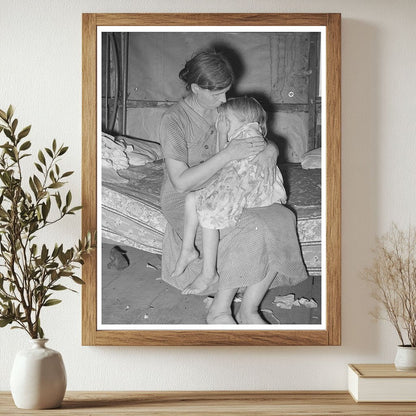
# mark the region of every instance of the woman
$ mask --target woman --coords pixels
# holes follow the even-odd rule
[[[211,51],[202,51],[186,63],[179,76],[185,83],[188,95],[168,110],[163,116],[160,129],[161,144],[166,166],[164,181],[161,192],[161,206],[168,223],[163,244],[162,267],[162,279],[182,290],[187,288],[189,293],[213,293],[218,290],[207,316],[207,322],[211,324],[236,324],[230,306],[238,288],[246,288],[237,318],[239,324],[266,324],[259,314],[258,306],[271,285],[292,285],[308,278],[302,260],[296,234],[296,221],[292,212],[278,204],[262,208],[246,209],[236,226],[221,230],[217,264],[219,279],[215,288],[197,278],[201,272],[201,258],[192,262],[181,276],[171,277],[180,251],[184,217],[184,202],[187,193],[204,187],[228,162],[254,156],[260,166],[276,166],[278,151],[272,143],[266,146],[263,137],[252,137],[231,142],[222,150],[217,152],[216,127],[217,109],[224,101],[233,81],[233,74],[230,64],[222,55]],[[196,238],[196,245],[201,254],[203,250],[200,234]],[[273,169],[264,169],[264,176],[275,175]]]

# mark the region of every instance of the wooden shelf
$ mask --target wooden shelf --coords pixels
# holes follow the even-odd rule
[[[75,416],[84,415],[115,415],[119,416],[136,415],[167,415],[171,416],[198,415],[204,416],[221,415],[279,416],[308,415],[322,416],[335,414],[339,415],[386,416],[415,415],[415,403],[355,403],[351,396],[346,392],[332,391],[310,391],[282,392],[268,391],[264,392],[252,391],[226,392],[222,391],[198,392],[177,392],[67,392],[62,407],[58,409],[43,411],[17,409],[14,405],[11,395],[7,392],[0,392],[0,415],[36,415],[43,414],[48,416],[71,415]]]

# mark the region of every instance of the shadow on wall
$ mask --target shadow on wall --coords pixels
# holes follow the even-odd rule
[[[382,343],[377,326],[369,314],[373,306],[370,287],[360,277],[361,270],[371,264],[372,251],[378,231],[379,215],[378,203],[382,189],[379,174],[382,168],[379,164],[380,104],[380,73],[376,64],[381,61],[380,54],[381,46],[378,28],[362,21],[343,18],[342,23],[342,211],[342,323],[343,345],[363,359],[364,355],[374,356]]]

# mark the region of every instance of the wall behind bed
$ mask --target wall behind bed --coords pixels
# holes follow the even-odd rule
[[[35,147],[48,145],[54,137],[70,145],[69,155],[61,167],[77,171],[70,183],[75,199],[80,200],[81,176],[81,12],[342,12],[342,226],[342,347],[217,347],[213,348],[159,347],[81,347],[81,297],[65,292],[63,303],[46,311],[44,322],[51,347],[61,351],[66,364],[69,390],[159,390],[332,389],[346,389],[346,364],[350,362],[392,362],[397,341],[392,328],[386,323],[373,321],[369,314],[373,306],[368,287],[359,277],[360,270],[369,263],[375,236],[387,230],[392,219],[402,226],[416,222],[415,167],[415,146],[416,80],[414,73],[416,53],[411,41],[416,37],[416,3],[412,0],[349,0],[265,0],[254,2],[247,0],[212,0],[207,4],[190,0],[175,1],[169,0],[140,1],[136,0],[69,0],[57,2],[52,0],[0,0],[0,35],[2,53],[0,71],[0,108],[13,103],[22,125],[33,124],[31,135]],[[10,371],[15,352],[26,347],[27,338],[22,332],[0,329],[0,390],[7,390]],[[78,239],[80,231],[80,216],[69,219],[59,230],[44,236],[52,244],[57,238],[67,245]]]
[[[185,63],[199,50],[213,49],[222,53],[230,62],[235,74],[235,82],[227,97],[246,95],[256,97],[268,113],[268,138],[277,142],[280,150],[280,161],[300,162],[303,154],[307,151],[320,146],[320,132],[318,124],[320,120],[320,70],[319,65],[320,33],[305,33],[285,32],[278,33],[218,32],[184,32],[164,33],[150,32],[146,33],[131,31],[127,34],[106,32],[103,36],[103,77],[103,113],[118,117],[104,117],[103,129],[115,135],[122,134],[123,106],[121,98],[116,107],[115,95],[123,96],[124,83],[120,79],[126,78],[126,94],[127,120],[125,134],[159,142],[159,130],[160,118],[166,108],[187,94],[183,83],[178,76]],[[126,49],[127,70],[123,71],[123,59],[121,55]],[[120,92],[115,86],[120,84]]]

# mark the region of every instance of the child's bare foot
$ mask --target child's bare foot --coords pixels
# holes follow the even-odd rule
[[[236,318],[238,323],[241,324],[253,324],[264,325],[268,324],[268,322],[264,320],[258,312],[245,312],[240,310],[237,314]]]
[[[200,294],[198,295],[206,294],[210,294],[214,292],[214,285],[218,282],[219,278],[218,273],[208,274],[203,272],[189,285],[183,289],[182,294]],[[212,292],[210,291],[212,287]]]
[[[216,315],[210,312],[209,312],[207,316],[206,320],[208,324],[236,324],[236,322],[233,318],[231,314],[232,313],[228,313],[224,312]]]
[[[193,249],[191,250],[182,250],[178,259],[174,270],[171,275],[171,277],[177,277],[181,275],[185,270],[187,266],[199,257],[197,250]]]

